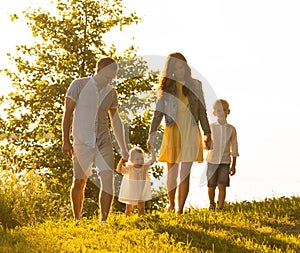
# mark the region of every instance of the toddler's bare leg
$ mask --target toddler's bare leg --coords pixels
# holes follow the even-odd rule
[[[131,204],[126,204],[126,208],[125,213],[126,216],[130,216],[132,212],[133,208],[133,205]]]
[[[137,206],[138,208],[138,215],[140,216],[144,215],[145,209],[145,202],[138,202]]]

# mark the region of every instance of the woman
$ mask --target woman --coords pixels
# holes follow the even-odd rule
[[[202,89],[202,85],[200,81],[196,80],[191,77],[191,69],[188,65],[184,56],[179,53],[173,53],[168,56],[159,88],[159,95],[151,125],[149,136],[147,143],[149,149],[153,147],[154,137],[164,115],[166,124],[158,162],[166,162],[168,171],[167,176],[167,186],[169,202],[169,207],[168,211],[175,211],[175,197],[177,186],[177,178],[180,165],[180,183],[178,189],[178,214],[182,214],[185,203],[189,190],[189,182],[191,166],[194,161],[203,162],[203,157],[202,140],[199,125],[200,123],[205,136],[205,146],[209,149],[211,144],[210,131]]]

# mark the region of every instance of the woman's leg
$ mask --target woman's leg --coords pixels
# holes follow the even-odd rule
[[[178,167],[180,165],[177,163],[167,163],[167,167],[168,171],[167,176],[167,187],[169,202],[170,205],[168,211],[174,211],[175,207],[175,197],[177,186]]]
[[[183,162],[182,164],[181,162],[180,175],[180,180],[178,196],[178,214],[182,214],[183,212],[184,207],[189,191],[190,172],[191,171],[192,163],[193,162]]]

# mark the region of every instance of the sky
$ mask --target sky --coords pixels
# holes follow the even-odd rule
[[[237,174],[231,178],[231,185],[227,192],[227,201],[259,200],[269,197],[300,195],[300,163],[299,159],[300,149],[299,115],[300,101],[298,93],[300,82],[300,35],[299,31],[300,17],[299,13],[300,4],[299,0],[215,0],[211,1],[207,0],[125,0],[128,10],[136,11],[142,18],[140,24],[124,29],[121,34],[117,31],[108,34],[106,39],[116,44],[120,52],[132,44],[139,47],[138,54],[163,62],[168,54],[176,51],[184,54],[193,70],[193,76],[203,80],[210,122],[214,121],[211,105],[216,97],[226,99],[230,105],[231,112],[227,121],[237,128],[240,156],[237,160]],[[12,0],[8,1],[0,0],[0,25],[2,36],[0,43],[0,68],[6,67],[9,63],[6,58],[5,53],[13,51],[16,44],[22,44],[31,42],[29,34],[22,24],[10,24],[8,13],[22,10],[27,5],[41,4],[42,1],[32,0]],[[207,197],[205,179],[205,164],[195,164],[192,171],[190,192],[188,203],[194,206],[207,205]],[[2,77],[0,84],[0,92],[4,93],[9,91],[8,80]]]

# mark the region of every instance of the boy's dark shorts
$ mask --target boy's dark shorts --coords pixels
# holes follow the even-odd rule
[[[207,186],[210,187],[216,187],[218,184],[223,185],[228,187],[230,182],[229,176],[230,164],[214,164],[208,163],[207,166],[207,178],[208,182]]]

